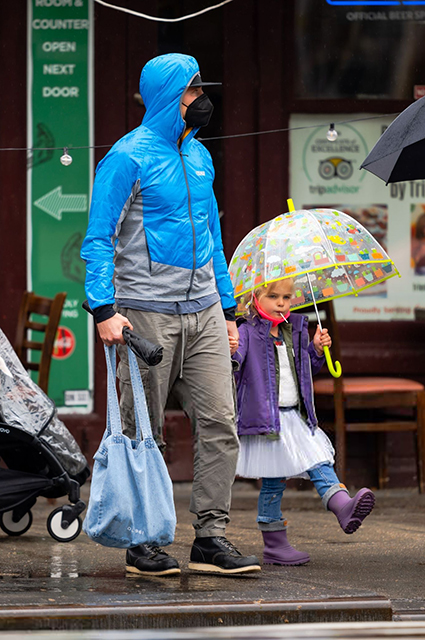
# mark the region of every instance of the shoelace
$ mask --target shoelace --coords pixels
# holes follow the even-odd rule
[[[145,547],[149,550],[155,555],[160,554],[168,555],[165,551],[158,546],[156,546],[149,544],[144,544]]]
[[[229,550],[237,555],[241,555],[236,546],[224,537],[217,537],[217,539],[222,545],[223,546],[229,549]]]

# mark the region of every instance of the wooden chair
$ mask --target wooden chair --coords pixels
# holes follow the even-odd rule
[[[19,312],[15,342],[15,351],[26,369],[39,372],[37,384],[47,395],[50,366],[55,338],[60,319],[63,306],[67,293],[59,293],[53,298],[42,297],[30,292],[24,292]],[[30,340],[28,334],[30,330],[44,333],[43,341]],[[29,352],[35,351],[41,351],[39,362],[29,360]],[[32,314],[48,317],[46,322],[32,321]]]
[[[385,440],[386,432],[412,432],[416,437],[417,468],[419,492],[425,493],[425,393],[423,385],[413,380],[393,377],[348,377],[343,375],[339,378],[333,378],[329,375],[314,382],[316,408],[320,424],[326,429],[332,428],[335,432],[336,464],[340,479],[344,482],[346,474],[346,434],[354,432],[376,432],[378,436],[378,454],[379,488],[385,488],[388,480],[387,461],[385,450]],[[325,311],[326,317],[323,325],[328,327],[333,340],[332,349],[333,360],[340,360],[344,373],[344,363],[341,358],[341,346],[339,333],[332,302],[319,304],[319,310]]]

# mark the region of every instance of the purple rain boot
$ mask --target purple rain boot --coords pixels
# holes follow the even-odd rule
[[[366,488],[362,488],[352,499],[346,491],[339,491],[332,496],[328,501],[327,508],[335,514],[343,531],[348,534],[354,533],[361,525],[363,521],[371,512],[375,503],[375,497],[372,491]]]
[[[300,565],[305,564],[310,561],[310,557],[307,553],[298,551],[291,546],[287,539],[287,534],[286,530],[281,530],[277,531],[261,531],[264,543],[263,564],[290,565]]]

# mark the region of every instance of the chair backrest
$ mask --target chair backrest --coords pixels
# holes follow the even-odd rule
[[[24,292],[19,312],[15,342],[15,350],[23,365],[28,370],[39,371],[37,385],[47,394],[50,367],[55,338],[64,302],[67,294],[63,292],[57,294],[53,299],[36,295],[32,292]],[[28,331],[42,332],[44,336],[42,341],[29,340]],[[42,352],[38,362],[31,361],[30,354],[33,350]],[[48,317],[46,322],[32,320],[32,314]]]

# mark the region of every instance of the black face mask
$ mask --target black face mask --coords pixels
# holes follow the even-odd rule
[[[203,93],[192,102],[187,108],[186,114],[184,118],[188,127],[197,128],[207,126],[210,120],[214,107],[207,95]]]

